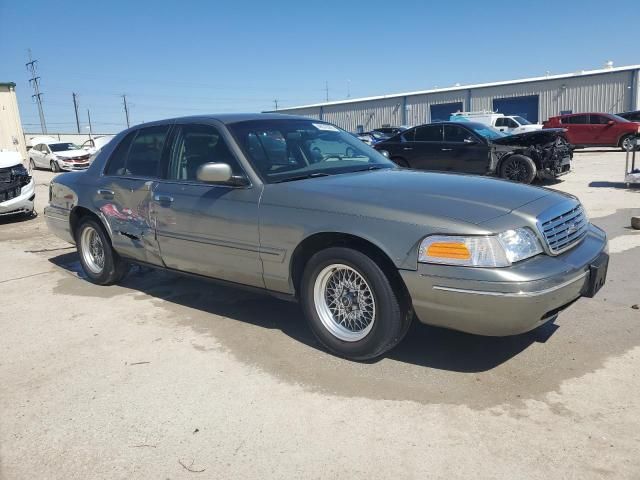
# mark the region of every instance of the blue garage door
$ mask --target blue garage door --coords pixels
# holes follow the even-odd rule
[[[538,123],[539,95],[531,95],[533,96],[528,96],[494,99],[493,102],[493,107],[494,111],[507,115],[516,115],[521,116],[533,123]]]
[[[454,103],[437,104],[431,105],[430,110],[431,122],[444,121],[449,121],[451,114],[461,111],[463,111],[463,102],[452,102]]]

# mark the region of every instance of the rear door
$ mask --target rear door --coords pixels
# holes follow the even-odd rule
[[[260,256],[258,207],[261,188],[250,186],[219,185],[200,182],[197,178],[198,167],[205,163],[225,163],[231,166],[234,175],[246,177],[245,173],[229,147],[231,139],[222,128],[212,124],[176,124],[172,145],[169,151],[165,173],[154,191],[152,207],[157,223],[157,236],[162,258],[167,267],[210,277],[258,287],[264,287]]]
[[[567,137],[570,143],[577,145],[589,145],[594,143],[593,138],[591,134],[589,122],[589,116],[586,114],[581,114],[577,115],[570,115],[572,116],[561,117],[561,127],[567,129]]]
[[[444,141],[442,151],[442,157],[444,164],[444,170],[448,171],[475,174],[486,174],[489,164],[489,149],[484,140],[479,138],[466,128],[461,125],[454,125],[446,124],[444,127]]]
[[[150,206],[153,193],[159,179],[161,160],[167,153],[166,148],[170,125],[164,124],[138,129],[128,134],[115,149],[110,157],[103,175],[95,192],[94,202],[107,222],[111,231],[113,247],[122,255],[137,260],[153,264],[162,265],[155,233],[155,215]]]
[[[37,144],[31,149],[29,153],[30,157],[33,161],[36,167],[44,167],[43,162],[42,144]]]
[[[449,161],[447,161],[449,148],[445,147],[443,141],[443,124],[430,124],[420,126],[415,128],[415,135],[412,143],[411,158],[410,164],[411,168],[426,170],[446,170]]]

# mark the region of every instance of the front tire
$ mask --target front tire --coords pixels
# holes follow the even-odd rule
[[[50,164],[51,170],[52,172],[57,173],[61,171],[61,170],[58,163],[54,160],[51,160]]]
[[[500,176],[505,179],[520,183],[529,184],[534,180],[537,170],[536,166],[532,159],[523,155],[515,154],[505,159],[500,166]]]
[[[98,221],[91,217],[87,217],[81,221],[76,231],[76,240],[77,250],[80,257],[81,264],[88,280],[99,285],[108,285],[116,283],[122,279],[127,272],[128,266],[115,251],[112,246],[109,238],[103,227]]]
[[[365,254],[349,248],[333,247],[316,253],[309,261],[305,269],[301,286],[302,305],[311,328],[318,340],[332,353],[353,360],[368,360],[380,356],[398,344],[404,336],[412,319],[412,313],[401,292],[397,291],[378,264]]]
[[[622,138],[620,142],[620,146],[623,151],[628,152],[632,151],[634,147],[633,143],[634,135],[627,135]]]

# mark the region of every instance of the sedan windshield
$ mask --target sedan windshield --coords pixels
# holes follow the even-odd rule
[[[383,168],[394,168],[395,164],[373,149],[352,135],[326,123],[303,120],[278,119],[276,120],[260,120],[241,122],[229,125],[229,128],[239,144],[249,158],[255,169],[267,183],[273,183]]]
[[[80,147],[72,143],[56,143],[52,144],[49,144],[49,148],[54,152],[60,152],[80,149]]]
[[[471,128],[478,134],[483,137],[487,139],[492,140],[500,138],[507,136],[507,135],[492,127],[482,124],[473,122],[465,123],[465,125]]]
[[[631,122],[627,119],[614,114],[610,114],[610,116],[618,122],[624,123],[628,123]]]
[[[513,119],[519,123],[521,125],[531,125],[532,123],[526,119],[520,116],[514,116]]]

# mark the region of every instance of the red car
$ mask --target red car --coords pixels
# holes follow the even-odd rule
[[[570,114],[552,117],[543,124],[543,128],[565,128],[568,141],[576,147],[591,147],[595,146],[606,147],[620,147],[625,151],[633,149],[631,139],[640,135],[640,122],[631,122],[617,115],[602,113],[581,113],[577,114]]]

